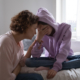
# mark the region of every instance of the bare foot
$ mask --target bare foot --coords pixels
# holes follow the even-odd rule
[[[49,70],[51,68],[47,67],[39,66],[41,67],[35,68],[35,71],[45,70]]]

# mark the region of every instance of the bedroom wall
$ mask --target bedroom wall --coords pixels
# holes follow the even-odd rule
[[[71,43],[71,48],[73,49],[74,53],[79,53],[80,55],[80,41],[72,40]]]
[[[4,16],[5,18],[4,13],[4,0],[0,0],[0,34],[4,32],[3,27],[4,27],[3,23],[4,25]]]

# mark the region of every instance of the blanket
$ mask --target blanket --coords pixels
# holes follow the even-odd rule
[[[48,70],[36,71],[35,72],[35,67],[32,68],[28,67],[24,66],[26,67],[22,67],[21,70],[20,74],[21,73],[36,73],[41,74],[44,80],[80,80],[80,68],[76,69],[67,70],[63,70],[58,72],[57,73],[54,78],[50,79],[48,79],[46,78]]]

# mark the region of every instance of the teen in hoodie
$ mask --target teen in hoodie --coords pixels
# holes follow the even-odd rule
[[[56,22],[53,16],[47,9],[43,8],[39,8],[37,14],[37,15],[39,18],[38,34],[36,39],[37,41],[33,48],[31,52],[32,56],[35,57],[39,58],[40,57],[42,52],[43,52],[43,48],[44,46],[46,50],[45,51],[45,56],[51,58],[56,59],[56,60],[53,65],[53,66],[48,72],[48,76],[46,77],[51,78],[58,72],[56,71],[58,71],[62,69],[62,62],[66,61],[67,56],[72,55],[73,53],[71,49],[70,50],[71,42],[71,26],[69,24],[63,23],[60,24]],[[45,33],[46,29],[48,29],[47,32],[46,31]],[[49,61],[46,61],[47,65],[48,64],[47,62]],[[46,58],[47,60],[49,59],[47,58]],[[43,65],[46,66],[46,64]],[[43,57],[42,59],[44,60]]]
[[[49,79],[54,77],[58,71],[62,70],[66,69],[65,70],[73,68],[79,68],[80,66],[80,60],[76,58],[80,58],[80,56],[70,56],[73,55],[73,52],[70,47],[71,47],[71,26],[69,24],[63,23],[60,24],[56,22],[53,16],[47,9],[43,8],[39,8],[37,14],[38,18],[39,16],[38,28],[38,32],[35,45],[34,44],[32,51],[31,49],[31,53],[33,57],[33,58],[26,59],[26,65],[29,67],[39,67],[35,69],[38,70],[44,70],[44,69],[48,70],[47,77]],[[45,47],[45,57],[40,57],[43,51],[43,47]],[[71,61],[66,61],[67,59]],[[45,68],[48,67],[50,68]],[[73,59],[75,60],[72,60]]]

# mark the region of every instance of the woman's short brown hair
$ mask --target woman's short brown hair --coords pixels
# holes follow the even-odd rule
[[[25,11],[22,11],[16,15],[11,19],[10,29],[13,31],[20,33],[22,33],[26,32],[26,29],[30,26],[36,23],[38,23],[38,16],[37,16],[33,14],[31,14],[33,13],[27,10],[23,10]]]

